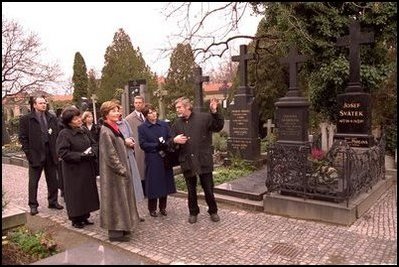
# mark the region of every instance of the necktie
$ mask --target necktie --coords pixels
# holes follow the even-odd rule
[[[42,113],[40,116],[41,121],[40,124],[41,122],[42,131],[45,132],[47,131],[47,123],[45,117],[44,113],[43,115]]]
[[[143,122],[144,120],[143,114],[141,112],[139,116],[141,121]]]
[[[40,116],[40,122],[42,130],[43,135],[43,139],[45,143],[48,142],[48,138],[47,125],[46,118],[45,120],[45,116],[46,115],[42,114]]]

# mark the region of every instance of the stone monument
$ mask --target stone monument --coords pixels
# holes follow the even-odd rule
[[[230,134],[227,141],[228,151],[230,155],[239,155],[242,159],[253,162],[258,165],[260,158],[260,139],[258,134],[259,122],[259,117],[258,106],[252,93],[251,89],[247,84],[247,61],[255,58],[254,54],[247,54],[247,45],[240,45],[240,55],[231,57],[233,61],[239,61],[239,67],[240,85],[237,93],[234,98],[234,104],[231,105]]]
[[[277,143],[288,145],[309,145],[308,131],[309,103],[306,98],[302,97],[297,84],[297,64],[305,61],[307,57],[302,55],[299,55],[296,47],[291,47],[288,57],[281,59],[280,62],[289,64],[289,89],[285,97],[280,98],[275,104],[276,108],[276,114],[278,133]]]
[[[358,21],[353,21],[349,27],[349,35],[338,38],[337,42],[337,46],[349,46],[349,82],[346,88],[346,92],[337,96],[338,110],[337,132],[334,136],[334,139],[345,140],[352,147],[369,147],[374,145],[374,138],[371,132],[371,120],[372,116],[371,107],[371,96],[363,91],[360,81],[360,44],[372,43],[374,39],[373,33],[361,33],[360,29],[360,25]]]

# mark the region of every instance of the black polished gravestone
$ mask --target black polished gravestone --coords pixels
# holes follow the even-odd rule
[[[202,76],[202,68],[198,67],[197,66],[194,70],[194,81],[195,85],[194,90],[195,94],[194,101],[194,106],[193,108],[195,112],[203,112],[207,110],[204,107],[203,93],[203,89],[202,86],[203,82],[209,82],[209,76]]]
[[[308,128],[309,106],[309,102],[303,97],[301,95],[297,85],[297,64],[305,61],[307,57],[302,55],[298,55],[298,51],[296,47],[291,47],[288,57],[281,59],[280,62],[289,64],[289,89],[285,97],[281,98],[275,103],[276,111],[276,123],[278,131],[277,138],[277,143],[289,145],[306,145],[309,143],[308,138]]]
[[[257,165],[259,165],[260,155],[260,139],[258,135],[259,121],[259,117],[258,106],[249,86],[247,86],[247,61],[255,58],[254,54],[247,54],[247,45],[240,45],[240,55],[231,57],[233,61],[239,61],[240,86],[237,93],[234,98],[234,104],[230,105],[231,110],[230,123],[230,134],[227,143],[227,149],[230,156],[239,155],[242,159],[253,162]]]
[[[363,92],[360,81],[360,44],[369,43],[373,43],[373,33],[361,33],[360,29],[360,25],[358,21],[353,21],[349,27],[349,35],[337,39],[337,46],[349,46],[349,68],[350,66],[349,82],[346,88],[346,92],[337,96],[338,111],[337,132],[334,136],[334,140],[344,140],[352,147],[369,147],[374,145],[374,138],[371,133],[371,121],[372,117],[371,98],[370,94]]]

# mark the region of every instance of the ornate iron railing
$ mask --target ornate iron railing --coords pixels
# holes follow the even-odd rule
[[[383,136],[376,146],[368,148],[352,148],[344,141],[335,141],[323,160],[311,160],[310,154],[311,150],[310,146],[291,146],[276,143],[269,148],[267,162],[267,170],[266,185],[268,192],[272,192],[276,191],[281,194],[285,194],[302,197],[338,202],[347,201],[362,192],[367,191],[373,187],[379,180],[385,179],[385,139]]]

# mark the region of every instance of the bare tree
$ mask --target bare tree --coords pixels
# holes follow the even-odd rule
[[[15,95],[25,91],[30,92],[39,89],[43,90],[49,83],[57,82],[57,80],[61,75],[58,64],[48,64],[41,62],[40,58],[43,52],[41,48],[41,44],[37,35],[32,33],[27,35],[23,30],[23,28],[17,22],[3,18],[2,16],[2,100],[7,96]]]
[[[177,20],[177,24],[181,30],[169,38],[177,41],[180,43],[189,43],[193,48],[195,59],[202,55],[202,61],[214,56],[222,57],[225,52],[229,49],[229,43],[237,39],[247,39],[256,40],[266,38],[266,36],[252,36],[240,34],[239,26],[246,26],[241,24],[245,14],[251,12],[254,6],[249,2],[219,2],[215,3],[205,2],[183,2],[179,3],[171,2],[165,6],[163,14],[168,20]],[[162,49],[162,53],[167,53],[172,47]],[[258,9],[257,14],[261,13]],[[268,37],[273,38],[273,36],[267,36]]]

